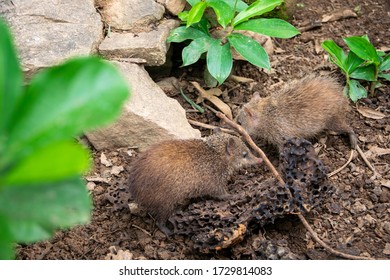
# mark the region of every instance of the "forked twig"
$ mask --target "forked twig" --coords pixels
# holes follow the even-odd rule
[[[187,119],[189,123],[196,126],[201,127],[208,129],[214,129],[218,128],[221,129],[222,132],[225,132],[231,134],[236,134],[236,131],[229,129],[223,128],[216,126],[208,124],[207,124],[193,120],[189,119]]]
[[[285,182],[262,150],[257,146],[249,135],[240,125],[233,121],[227,118],[224,114],[220,112],[216,112],[216,116],[224,121],[242,135],[247,143],[249,144],[251,148],[257,152],[260,155],[267,166],[279,182],[283,185],[285,185]],[[346,259],[361,260],[372,260],[372,258],[364,257],[360,256],[356,256],[340,252],[332,248],[320,239],[314,231],[303,215],[298,213],[297,215],[314,240],[330,253],[335,255]]]

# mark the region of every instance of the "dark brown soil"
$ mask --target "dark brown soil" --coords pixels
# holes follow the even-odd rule
[[[112,258],[145,259],[331,259],[335,258],[312,240],[304,227],[295,215],[287,215],[263,226],[250,224],[242,241],[228,249],[201,251],[193,248],[194,240],[188,235],[175,235],[169,240],[156,228],[153,219],[147,215],[131,214],[127,202],[131,203],[125,190],[126,178],[126,169],[136,154],[134,150],[124,148],[120,149],[94,153],[95,166],[88,183],[94,203],[91,224],[76,227],[66,231],[58,231],[51,240],[28,245],[18,245],[17,255],[18,259],[99,259]],[[367,256],[380,259],[390,259],[390,118],[375,119],[363,116],[356,108],[370,108],[390,116],[390,85],[387,81],[382,87],[376,90],[376,95],[351,105],[353,109],[348,119],[358,137],[360,147],[383,178],[372,178],[373,173],[357,154],[350,165],[329,179],[335,189],[334,193],[324,198],[319,206],[305,216],[319,236],[332,247],[351,254]],[[229,81],[221,87],[224,92],[223,99],[236,112],[241,105],[249,100],[255,90],[266,96],[285,82],[311,73],[336,75],[343,82],[343,77],[328,60],[320,45],[323,40],[332,39],[343,46],[342,37],[367,34],[375,47],[388,52],[390,47],[390,2],[386,0],[329,0],[325,1],[304,0],[295,2],[291,23],[300,28],[309,29],[293,39],[275,40],[275,52],[271,59],[272,72],[268,74],[247,63],[239,62],[235,64],[235,75],[251,78],[256,81],[239,84]],[[344,164],[349,156],[349,143],[347,137],[327,134],[314,140],[319,157],[331,171]],[[259,171],[253,168],[242,171],[234,177],[228,189],[232,192],[272,177],[263,166]],[[196,98],[196,90],[187,83],[194,80],[202,82],[197,66],[173,71],[173,75],[181,79],[185,90],[191,98]],[[221,125],[220,121],[210,112],[199,115],[177,94],[172,94],[188,111],[188,118],[205,123]],[[311,24],[319,21],[326,15],[331,15],[347,9],[355,11],[358,16],[325,23],[311,29]],[[279,160],[273,147],[265,147],[265,151],[277,166]],[[101,157],[103,153],[113,166],[108,165]],[[204,136],[210,132],[202,128]]]

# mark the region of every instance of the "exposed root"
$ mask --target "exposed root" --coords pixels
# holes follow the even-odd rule
[[[368,167],[372,170],[374,174],[373,177],[376,178],[380,178],[381,176],[371,164],[368,160],[366,156],[365,157],[364,153],[358,145],[356,145],[356,148],[359,154]]]
[[[260,155],[267,166],[279,182],[283,185],[285,185],[285,182],[265,154],[254,142],[249,135],[240,125],[233,121],[229,119],[221,112],[217,112],[216,115],[230,126],[239,132],[250,146],[254,150]],[[369,258],[360,256],[356,256],[340,252],[332,248],[320,239],[306,220],[302,214],[298,213],[297,215],[305,227],[309,232],[314,240],[330,253],[335,255],[346,259],[363,260],[370,260],[373,258]],[[291,193],[288,194],[292,197]]]
[[[353,151],[355,150],[351,150],[350,152],[350,156],[346,163],[342,166],[339,168],[328,174],[327,175],[328,179],[329,178],[333,176],[338,173],[346,167],[347,167],[352,160],[353,156]]]
[[[202,127],[208,129],[221,129],[221,131],[227,133],[236,135],[237,134],[234,130],[223,128],[216,126],[208,124],[207,124],[200,122],[194,120],[188,119],[188,122],[193,125],[195,126]]]

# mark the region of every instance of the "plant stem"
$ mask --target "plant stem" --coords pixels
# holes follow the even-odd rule
[[[376,63],[375,66],[375,81],[372,81],[370,87],[370,96],[373,97],[374,95],[376,86],[378,83],[379,66]]]

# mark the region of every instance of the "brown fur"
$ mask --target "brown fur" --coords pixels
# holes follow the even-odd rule
[[[243,142],[237,137],[221,133],[208,137],[205,141],[201,139],[166,141],[153,146],[139,156],[132,164],[129,175],[129,186],[132,197],[163,225],[178,205],[184,203],[191,198],[206,196],[219,197],[226,195],[225,187],[231,174],[236,170],[245,165],[260,163],[260,159],[251,154]]]
[[[281,148],[285,140],[292,137],[297,137],[309,139],[313,137],[324,130],[331,130],[340,133],[348,133],[351,141],[351,146],[355,148],[357,140],[352,128],[346,122],[346,115],[349,109],[349,100],[343,95],[342,88],[335,80],[329,77],[308,77],[301,80],[295,81],[287,85],[284,89],[265,98],[260,98],[257,94],[241,110],[238,115],[237,120],[252,137],[264,139],[268,142],[276,145]]]

